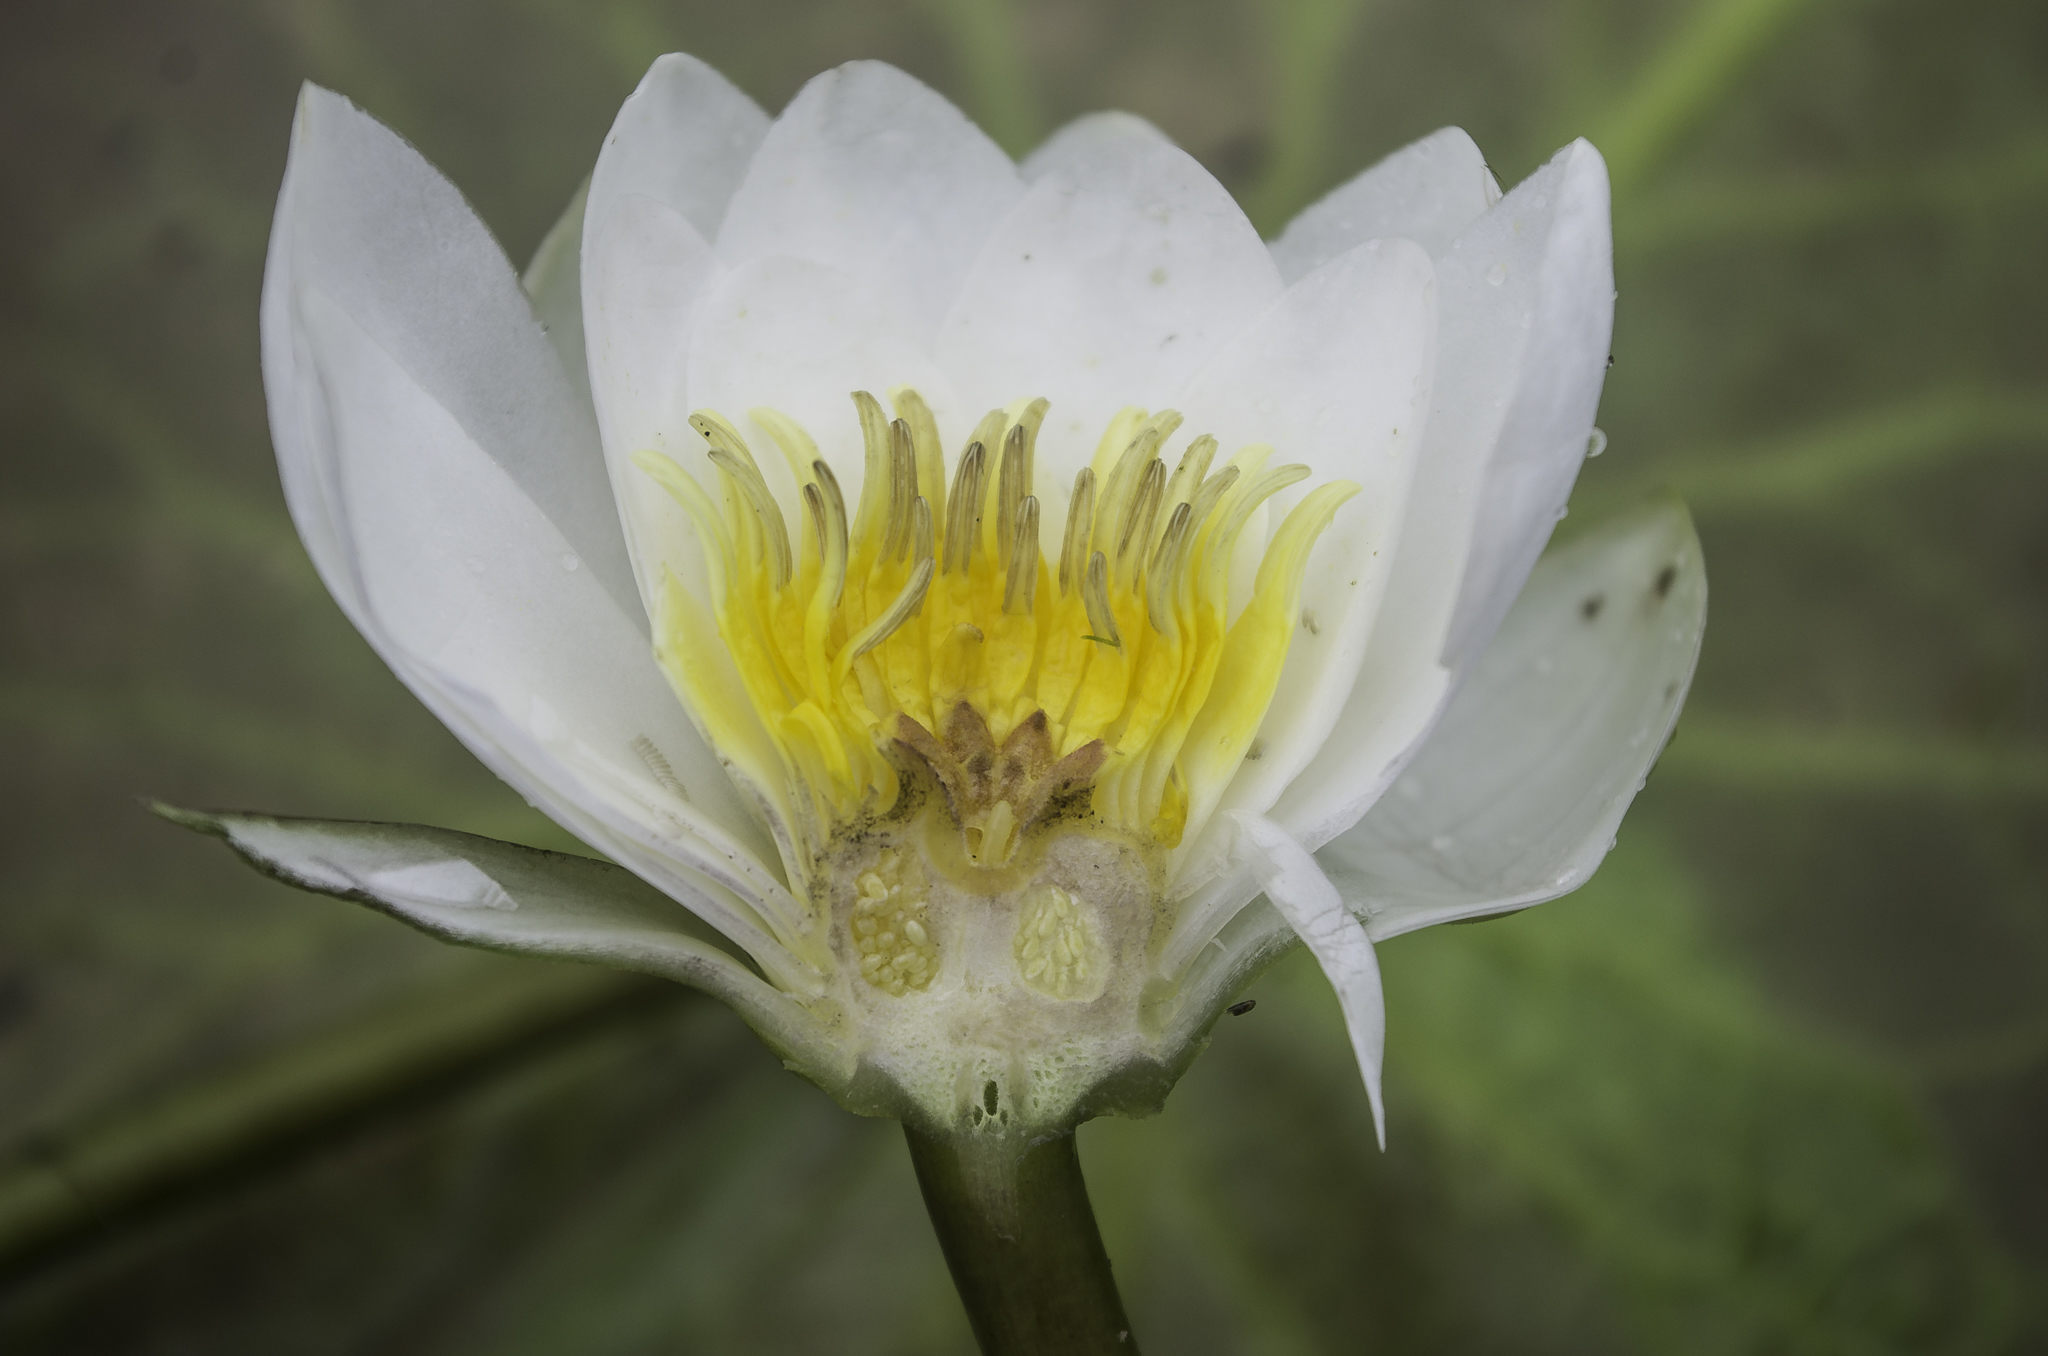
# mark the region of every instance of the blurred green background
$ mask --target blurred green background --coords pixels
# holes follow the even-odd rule
[[[659,51],[698,52],[774,109],[813,72],[856,55],[893,60],[952,96],[1015,152],[1079,111],[1121,105],[1155,120],[1236,190],[1265,230],[1384,152],[1450,121],[1469,128],[1510,183],[1574,134],[1591,134],[1613,164],[1620,310],[1603,418],[1613,449],[1588,467],[1566,528],[1667,484],[1692,502],[1708,552],[1714,613],[1690,710],[1603,873],[1576,897],[1512,919],[1388,944],[1390,1151],[1379,1155],[1329,992],[1299,955],[1262,978],[1157,1119],[1086,1128],[1082,1149],[1137,1329],[1153,1352],[2031,1352],[2048,1347],[2048,562],[2048,12],[2037,0],[1055,0],[436,0],[9,0],[0,22],[0,1341],[8,1352],[957,1352],[969,1343],[893,1125],[853,1120],[779,1067],[724,1010],[676,990],[593,971],[456,951],[339,902],[295,895],[142,812],[138,798],[437,823],[558,846],[562,836],[482,771],[382,668],[324,595],[291,532],[270,464],[257,365],[256,291],[298,81],[343,89],[422,148],[523,260],[586,172],[616,106]]]

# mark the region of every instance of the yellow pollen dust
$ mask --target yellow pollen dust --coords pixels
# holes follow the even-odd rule
[[[749,411],[791,468],[802,503],[801,523],[790,528],[751,449],[727,419],[701,411],[690,422],[706,441],[717,496],[669,457],[643,452],[635,460],[689,512],[705,549],[710,595],[699,599],[670,575],[660,597],[657,654],[720,752],[771,795],[779,792],[820,843],[838,826],[894,805],[902,768],[924,763],[943,786],[977,856],[986,856],[1085,788],[1089,812],[1104,824],[1173,847],[1192,814],[1206,815],[1243,758],[1272,698],[1292,633],[1308,551],[1356,486],[1332,482],[1304,495],[1270,536],[1249,597],[1233,620],[1229,593],[1232,553],[1260,505],[1311,474],[1303,465],[1267,466],[1272,449],[1249,446],[1217,467],[1214,437],[1194,437],[1170,469],[1160,453],[1182,422],[1178,413],[1126,410],[1110,422],[1091,464],[1074,477],[1061,531],[1053,535],[1034,489],[1034,458],[1044,399],[988,413],[948,472],[933,414],[914,390],[893,393],[894,418],[867,392],[853,395],[865,441],[865,469],[854,506],[804,430],[772,409]]]

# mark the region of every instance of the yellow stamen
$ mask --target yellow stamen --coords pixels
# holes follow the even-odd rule
[[[1181,424],[1178,412],[1121,411],[1074,482],[1056,558],[1041,550],[1042,505],[1033,489],[1036,438],[1048,406],[1042,399],[991,412],[979,422],[947,485],[935,420],[914,390],[893,392],[894,418],[867,392],[853,396],[867,454],[858,502],[850,513],[835,476],[803,429],[773,410],[750,411],[789,464],[808,525],[796,557],[782,510],[740,432],[715,412],[692,416],[723,491],[723,505],[671,459],[647,452],[635,460],[684,507],[702,538],[709,592],[700,602],[669,579],[659,611],[656,653],[716,747],[802,821],[796,827],[815,847],[864,815],[887,813],[899,794],[899,770],[922,759],[936,775],[980,865],[1000,865],[1036,818],[1073,805],[1079,788],[1097,821],[1171,847],[1192,815],[1206,815],[1249,747],[1278,683],[1309,551],[1355,485],[1330,483],[1304,496],[1272,535],[1241,613],[1231,616],[1230,560],[1260,505],[1309,474],[1305,466],[1266,467],[1267,448],[1246,448],[1213,473],[1216,439],[1193,438],[1170,474],[1159,453]]]

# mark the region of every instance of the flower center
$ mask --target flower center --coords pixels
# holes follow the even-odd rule
[[[1247,447],[1216,468],[1217,439],[1194,437],[1170,471],[1160,453],[1182,422],[1178,413],[1126,410],[1110,422],[1092,463],[1074,478],[1056,545],[1034,485],[1034,444],[1048,405],[1043,399],[988,413],[948,472],[933,416],[914,391],[897,391],[892,419],[870,394],[854,394],[865,441],[865,472],[854,508],[804,430],[772,410],[751,411],[789,465],[802,503],[802,523],[792,531],[756,457],[731,422],[709,411],[692,416],[716,474],[712,490],[664,455],[635,458],[692,516],[705,552],[711,593],[698,600],[671,575],[659,598],[656,651],[715,747],[774,785],[812,844],[897,805],[905,774],[928,775],[943,794],[972,863],[1002,866],[1031,826],[1072,814],[1168,848],[1209,811],[1246,753],[1279,681],[1309,549],[1356,486],[1333,482],[1304,495],[1270,538],[1243,610],[1231,615],[1230,568],[1241,537],[1267,499],[1311,474],[1303,465],[1269,466],[1270,448]],[[1052,985],[1080,985],[1087,952],[1069,922],[1047,922],[1040,974]],[[874,935],[913,955],[917,933],[877,921]]]

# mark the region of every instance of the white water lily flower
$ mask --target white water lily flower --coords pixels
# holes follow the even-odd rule
[[[857,62],[816,77],[774,121],[705,64],[661,58],[619,114],[586,189],[521,281],[456,190],[395,136],[338,96],[310,87],[301,101],[263,289],[263,364],[283,483],[298,530],[340,606],[403,680],[494,771],[619,868],[426,828],[189,816],[297,885],[361,899],[451,939],[633,967],[704,987],[732,1004],[793,1065],[850,1106],[936,1129],[1062,1129],[1093,1113],[1154,1107],[1245,979],[1298,935],[1335,983],[1375,1108],[1384,1024],[1373,941],[1434,922],[1509,910],[1571,890],[1592,870],[1673,723],[1695,660],[1705,598],[1699,550],[1681,509],[1652,508],[1538,560],[1586,450],[1607,358],[1613,296],[1605,168],[1580,141],[1503,197],[1469,137],[1448,129],[1397,153],[1306,211],[1269,247],[1198,163],[1131,115],[1083,117],[1016,165],[943,98],[890,66]]]

